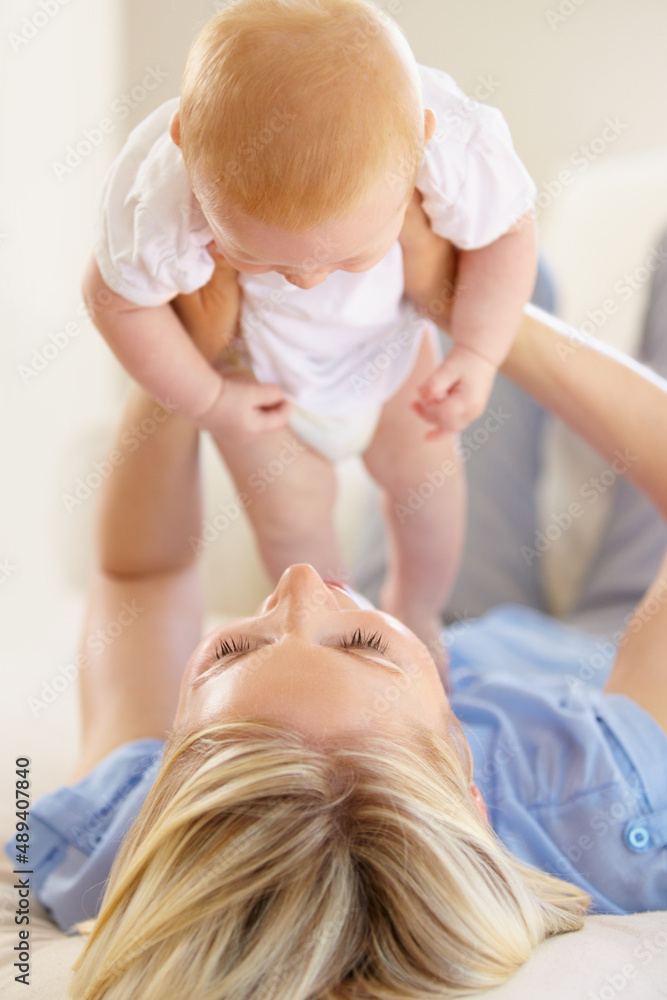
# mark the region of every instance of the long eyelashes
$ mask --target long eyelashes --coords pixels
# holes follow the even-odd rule
[[[387,652],[388,644],[383,635],[377,631],[370,633],[358,628],[351,635],[345,636],[339,641],[338,645],[344,648],[352,648],[357,647],[374,649],[383,654]],[[215,647],[216,659],[221,659],[236,652],[251,650],[250,638],[243,636],[238,637],[231,637],[218,641]]]
[[[388,645],[382,634],[379,632],[367,633],[358,628],[354,632],[350,637],[346,637],[339,643],[343,648],[358,647],[363,647],[375,649],[381,653],[386,653]]]
[[[250,649],[250,640],[246,637],[242,637],[236,638],[232,637],[218,642],[215,647],[216,656],[219,660],[232,653]]]

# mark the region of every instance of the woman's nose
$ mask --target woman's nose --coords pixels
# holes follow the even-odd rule
[[[339,604],[335,596],[310,564],[296,564],[289,567],[282,575],[273,593],[267,602],[264,610],[268,611],[275,607],[282,606],[289,617],[292,625],[297,627],[300,623],[305,624],[312,615],[324,609],[338,611]]]

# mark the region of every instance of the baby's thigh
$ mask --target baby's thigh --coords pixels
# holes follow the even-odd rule
[[[439,359],[430,336],[425,333],[411,373],[395,395],[385,403],[374,437],[363,457],[369,472],[380,485],[392,491],[414,485],[415,481],[438,479],[443,474],[453,477],[458,474],[460,464],[456,449],[456,435],[446,434],[433,440],[426,440],[426,434],[434,428],[411,407],[418,397],[417,390],[437,366]]]
[[[272,526],[278,531],[293,531],[319,515],[329,515],[335,501],[336,483],[334,471],[330,461],[311,449],[287,427],[268,433],[216,442],[221,455],[235,483],[240,503],[246,511],[256,530],[266,531]]]

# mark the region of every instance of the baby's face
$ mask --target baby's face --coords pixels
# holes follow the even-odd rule
[[[309,289],[323,282],[330,273],[337,270],[356,272],[370,269],[388,253],[400,233],[412,190],[398,194],[390,189],[385,179],[381,179],[356,211],[342,221],[324,225],[311,233],[301,234],[286,233],[244,217],[238,217],[231,222],[216,218],[215,208],[202,202],[202,208],[211,228],[219,251],[238,271],[249,274],[258,274],[275,271],[300,288]]]

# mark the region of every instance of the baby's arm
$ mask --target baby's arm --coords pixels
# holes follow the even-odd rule
[[[256,383],[241,386],[238,379],[223,378],[189,337],[174,308],[168,303],[153,307],[138,306],[117,294],[104,281],[93,256],[84,277],[82,290],[87,307],[95,324],[124,368],[150,395],[171,410],[218,436],[237,431],[255,433],[283,427],[287,422],[288,406],[280,387]],[[225,282],[237,279],[235,274],[220,269],[218,294],[226,295]]]
[[[453,432],[461,430],[484,412],[498,368],[507,355],[523,315],[523,307],[529,299],[535,282],[537,262],[537,231],[532,213],[528,212],[496,241],[484,248],[459,252],[458,268],[450,319],[446,328],[455,342],[446,359],[420,388],[420,413],[439,429],[430,433],[435,437],[443,430]],[[443,320],[433,317],[441,326]]]

